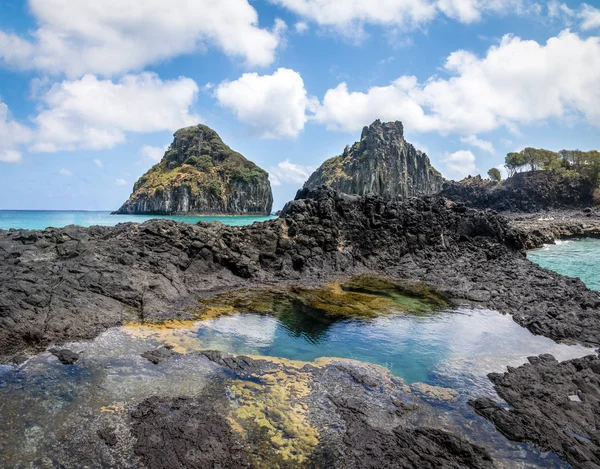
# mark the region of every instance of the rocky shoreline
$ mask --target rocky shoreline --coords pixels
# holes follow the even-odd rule
[[[580,280],[570,279],[537,266],[526,259],[524,249],[566,234],[593,233],[575,216],[542,232],[543,222],[533,219],[508,219],[496,212],[475,210],[439,197],[412,198],[402,202],[388,202],[376,196],[348,196],[326,188],[302,191],[283,210],[281,218],[241,228],[213,224],[186,225],[166,220],[153,220],[140,225],[128,223],[112,227],[69,227],[39,231],[15,230],[0,232],[0,361],[69,341],[92,338],[108,328],[131,321],[140,323],[195,318],[199,300],[234,290],[289,285],[317,285],[358,274],[378,274],[430,284],[452,303],[488,307],[509,315],[530,331],[560,341],[600,344],[600,295],[586,288]],[[363,435],[377,435],[364,423],[346,423],[347,430],[341,447],[349,448],[363,440],[367,451],[374,451],[372,461],[382,458],[391,468],[398,454],[387,454],[390,445],[420,448],[419,455],[411,456],[402,467],[493,467],[487,456],[456,437],[419,429],[386,431],[381,440],[365,440]],[[176,404],[159,401],[142,415],[155,415],[154,425],[163,425],[159,410]],[[147,467],[174,467],[162,462],[159,447],[156,462],[146,461]],[[364,462],[337,458],[347,467],[365,467]],[[500,381],[493,379],[500,393],[511,405],[513,394],[502,393]],[[177,404],[184,409],[202,409],[191,401]],[[562,392],[551,383],[543,383],[549,394]],[[361,410],[341,410],[342,415],[364,415]],[[180,433],[178,429],[165,429],[163,436]],[[417,459],[432,450],[427,462]],[[586,223],[593,224],[597,218],[584,216]],[[491,413],[479,412],[497,424]],[[573,461],[574,467],[595,467]],[[547,423],[555,430],[560,421]],[[212,467],[199,463],[187,467]],[[511,438],[519,436],[500,429]],[[557,448],[550,448],[565,457]]]
[[[558,239],[581,236],[600,236],[600,211],[589,208],[581,210],[569,210],[541,212],[532,214],[512,213],[505,214],[510,221],[511,226],[523,234],[525,241],[525,245],[526,249],[531,249],[538,248],[545,244],[552,244]]]

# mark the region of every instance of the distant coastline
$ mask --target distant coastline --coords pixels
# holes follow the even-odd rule
[[[276,217],[271,216],[225,215],[220,214],[210,215],[137,215],[115,214],[108,210],[9,210],[1,209],[0,214],[0,230],[16,229],[41,230],[48,228],[62,228],[69,225],[76,225],[85,227],[94,226],[114,226],[118,224],[127,222],[140,223],[153,219],[169,219],[180,222],[194,224],[202,221],[207,222],[218,221],[226,225],[239,226],[251,224],[257,221],[265,221]]]

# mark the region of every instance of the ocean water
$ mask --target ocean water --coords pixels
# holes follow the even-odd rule
[[[551,454],[541,453],[531,446],[508,441],[486,420],[475,415],[467,403],[469,398],[484,396],[498,399],[486,373],[506,371],[506,366],[518,366],[526,362],[528,356],[549,353],[562,360],[591,354],[594,350],[575,345],[558,344],[546,338],[533,335],[510,318],[488,310],[458,309],[423,316],[403,313],[367,320],[322,321],[317,314],[274,316],[245,313],[166,328],[155,328],[136,325],[111,329],[92,341],[67,344],[70,349],[82,353],[76,365],[63,366],[48,351],[35,356],[19,368],[0,365],[0,467],[27,467],[52,452],[57,440],[66,435],[85,431],[92,417],[104,413],[115,413],[126,421],[129,406],[151,396],[173,396],[194,395],[214,381],[214,368],[191,352],[216,349],[230,352],[310,361],[322,357],[348,358],[382,365],[409,384],[419,382],[438,387],[454,389],[458,394],[448,400],[430,402],[439,410],[436,426],[455,430],[488,449],[501,466],[519,469],[570,467]],[[167,343],[184,355],[154,365],[139,355]]]
[[[544,247],[528,252],[528,258],[543,267],[554,271],[566,276],[571,277],[579,278],[591,289],[600,291],[600,238],[584,237],[586,238],[576,238],[565,240],[559,240],[553,245],[545,245]]]
[[[7,230],[11,228],[22,229],[41,230],[50,227],[60,228],[69,225],[77,225],[87,227],[95,225],[108,226],[113,226],[119,223],[130,222],[142,223],[151,219],[164,218],[186,223],[194,224],[200,221],[208,222],[217,221],[227,225],[236,226],[248,225],[258,221],[265,221],[276,217],[238,216],[165,216],[155,215],[151,216],[143,215],[113,215],[107,211],[20,211],[0,210],[0,229]]]

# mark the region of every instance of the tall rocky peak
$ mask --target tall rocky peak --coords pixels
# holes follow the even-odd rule
[[[115,213],[140,214],[221,214],[244,215],[266,215],[271,213],[273,198],[267,173],[252,162],[226,145],[215,131],[204,125],[198,125],[178,130],[174,135],[174,139],[160,162],[153,167],[135,183],[133,192],[128,201]]]
[[[342,155],[327,160],[314,172],[305,184],[304,188],[313,188],[326,184],[344,193],[364,195],[373,193],[388,199],[401,199],[413,196],[429,195],[437,193],[442,189],[443,179],[440,173],[433,168],[427,155],[416,149],[404,139],[404,128],[400,121],[385,123],[377,120],[369,126],[364,127],[360,141],[345,149]]]

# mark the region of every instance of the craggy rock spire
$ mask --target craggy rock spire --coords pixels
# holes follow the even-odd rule
[[[174,136],[174,140],[159,163],[153,167],[135,183],[133,193],[129,199],[116,213],[123,214],[202,214],[267,215],[271,213],[273,198],[267,173],[252,162],[226,145],[215,131],[204,125],[198,125],[178,130]]]
[[[361,195],[376,194],[390,200],[406,198],[412,196],[431,195],[440,191],[443,183],[442,175],[433,168],[427,155],[418,150],[404,139],[403,126],[400,121],[385,123],[377,120],[369,126],[363,129],[360,141],[345,149],[342,155],[327,160],[311,176],[305,184],[304,188],[315,188],[322,185],[328,185],[344,193]]]

